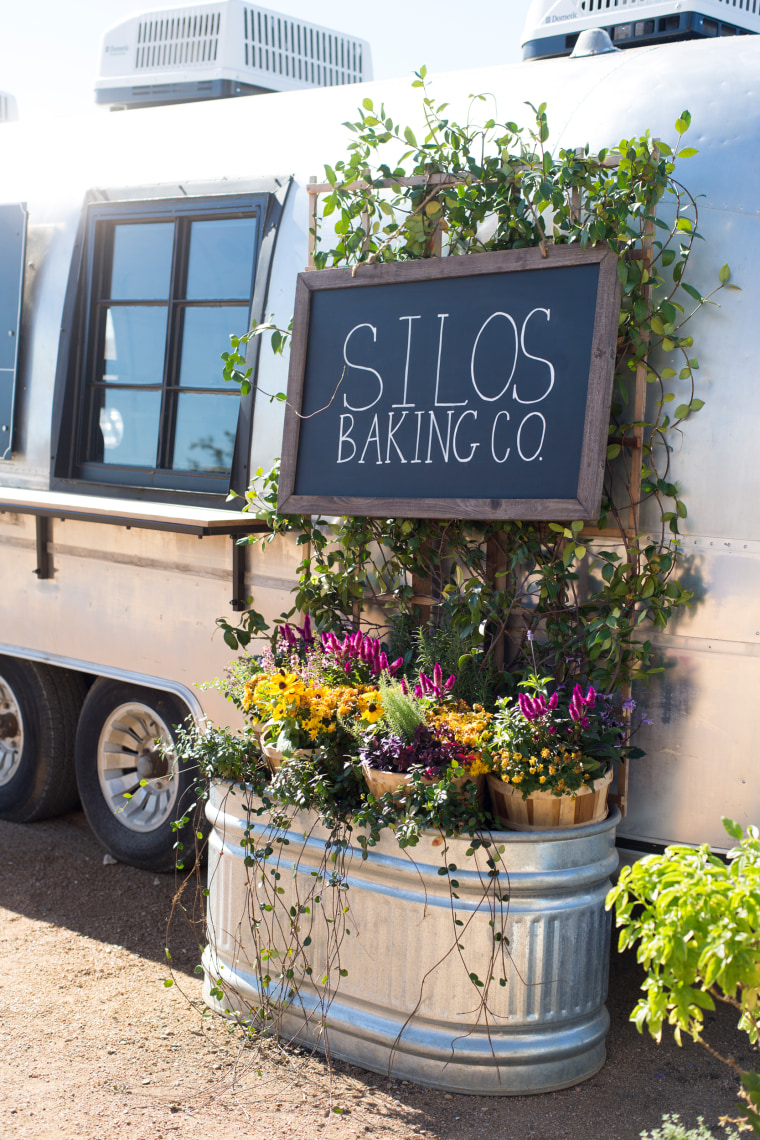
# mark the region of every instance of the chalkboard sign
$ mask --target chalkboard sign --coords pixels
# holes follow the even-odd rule
[[[597,519],[599,512],[606,451],[619,304],[616,254],[607,247],[550,246],[545,257],[536,249],[375,265],[311,272],[299,274],[283,442],[279,505],[282,512],[488,519]]]

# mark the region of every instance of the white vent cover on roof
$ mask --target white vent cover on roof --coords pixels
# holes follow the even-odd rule
[[[14,121],[18,119],[18,110],[16,98],[12,95],[4,91],[0,91],[0,123],[5,122]]]
[[[100,72],[96,84],[96,102],[103,104],[131,106],[187,101],[253,93],[304,89],[362,82],[372,78],[371,55],[368,42],[240,0],[219,1],[145,12],[109,29],[102,39]]]
[[[760,33],[760,0],[533,0],[527,16],[522,38],[523,58],[538,58],[570,54],[581,31],[599,28],[606,30],[616,47],[633,47],[646,43],[653,44],[689,39],[752,33]]]

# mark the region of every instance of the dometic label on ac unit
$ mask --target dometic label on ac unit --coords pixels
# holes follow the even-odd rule
[[[280,481],[280,508],[285,512],[487,518],[598,518],[605,458],[619,305],[615,254],[605,246],[587,250],[567,246],[549,248],[545,258],[538,249],[360,267],[354,277],[343,268],[299,275]]]

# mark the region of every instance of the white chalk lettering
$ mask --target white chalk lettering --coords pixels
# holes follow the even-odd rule
[[[354,423],[354,419],[353,415],[341,414],[340,419],[337,463],[343,463],[352,460],[356,453],[356,445],[350,435]],[[351,454],[343,457],[343,442],[348,442],[352,448]],[[343,420],[351,421],[346,432],[344,432]]]
[[[546,426],[546,421],[543,415],[539,412],[534,412],[528,414],[522,422],[517,434],[517,447],[521,458],[527,462],[531,462],[537,458],[542,448],[545,436]],[[522,433],[528,422],[535,417],[541,421],[541,437],[538,446],[532,455],[527,455],[523,452],[522,441]]]
[[[532,399],[521,399],[517,391],[517,383],[513,389],[513,399],[522,404],[530,404],[542,401],[552,390],[555,380],[555,370],[551,362],[528,352],[525,346],[525,338],[526,326],[534,313],[545,313],[548,324],[550,320],[550,309],[535,308],[526,317],[522,327],[520,341],[522,351],[527,358],[547,365],[549,372],[549,385],[545,392],[539,397]]]
[[[415,414],[417,418],[417,429],[415,453],[415,457],[412,461],[412,463],[421,463],[422,461],[419,457],[419,451],[421,432],[422,419],[424,415],[424,411],[417,411]]]
[[[457,435],[460,427],[465,417],[471,416],[477,421],[477,412],[471,409],[461,414],[454,428],[452,440],[452,450],[455,457],[460,463],[466,463],[472,460],[475,451],[480,444],[476,442],[471,443],[471,447],[470,454],[466,457],[461,456],[457,449]]]
[[[433,463],[431,456],[433,433],[434,428],[444,458],[444,462],[448,463],[451,432],[451,421],[452,417],[455,413],[452,411],[447,412],[447,427],[446,442],[444,444],[435,414],[432,410],[428,412],[430,417],[429,429],[428,450],[426,463]]]
[[[434,402],[436,407],[448,407],[467,406],[468,400],[458,402],[450,401],[443,401],[439,400],[439,389],[444,326],[445,321],[449,314],[438,314],[440,321],[439,341],[437,367],[436,377],[435,396]]]
[[[348,343],[354,333],[363,328],[368,328],[372,331],[374,343],[377,338],[377,329],[367,322],[354,327],[346,336],[343,348],[343,358],[346,366],[370,373],[376,377],[379,385],[379,391],[374,400],[363,406],[356,406],[349,404],[345,392],[343,398],[344,406],[352,411],[367,411],[381,399],[383,392],[383,381],[381,375],[374,369],[366,365],[357,364],[349,360],[347,354]]]
[[[416,405],[407,402],[408,379],[411,347],[412,331],[412,321],[420,319],[420,315],[403,316],[398,319],[402,321],[409,321],[407,340],[407,348],[405,366],[404,381],[403,402],[400,404],[393,404],[392,407],[397,408],[409,408]]]
[[[493,458],[496,463],[502,463],[506,461],[512,448],[508,447],[504,455],[501,459],[497,456],[495,448],[495,441],[497,426],[501,416],[505,416],[508,422],[510,418],[509,414],[505,409],[497,413],[493,423],[491,435],[491,450]]]
[[[393,423],[394,411],[388,413],[389,418],[387,447],[386,454],[386,463],[390,463],[390,449],[392,444],[398,454],[402,463],[406,463],[407,461],[395,439],[395,434],[401,426],[408,413],[406,411],[402,412],[398,423],[394,428]]]
[[[364,463],[367,450],[371,443],[375,443],[377,450],[377,464],[382,464],[382,459],[380,449],[380,443],[378,413],[373,416],[372,423],[359,463]]]
[[[472,382],[476,392],[485,402],[494,402],[502,397],[507,390],[514,375],[517,363],[519,346],[519,338],[517,328],[514,320],[509,313],[495,312],[486,320],[479,331],[474,343],[471,358],[471,374]],[[513,363],[506,382],[501,390],[496,395],[488,396],[483,393],[478,385],[475,373],[475,358],[480,338],[490,322],[498,317],[504,317],[510,324],[514,333],[515,342]]]

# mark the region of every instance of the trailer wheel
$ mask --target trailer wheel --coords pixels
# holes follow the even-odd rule
[[[187,707],[172,695],[103,678],[94,684],[82,708],[76,739],[76,776],[82,805],[93,832],[105,848],[120,861],[157,873],[174,869],[176,841],[185,843],[186,864],[191,861],[193,820],[178,833],[171,825],[194,807],[194,772],[180,767],[173,752],[177,726],[189,719]]]
[[[74,744],[77,720],[86,689],[85,678],[66,670],[3,656],[0,660],[0,818],[21,823],[33,822],[69,811],[76,805],[78,797],[74,769]]]

